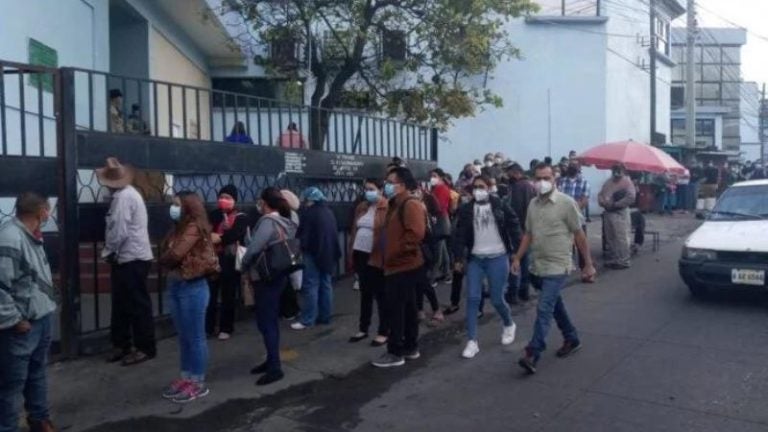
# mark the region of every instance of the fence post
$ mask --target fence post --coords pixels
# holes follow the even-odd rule
[[[439,136],[438,129],[433,127],[431,130],[431,137],[430,141],[431,147],[431,160],[436,162],[438,159],[438,146]]]
[[[55,102],[57,129],[57,154],[59,163],[58,190],[58,224],[60,240],[60,278],[62,303],[61,320],[62,354],[67,357],[76,357],[79,352],[80,317],[79,256],[79,227],[77,179],[77,143],[75,125],[75,89],[74,70],[62,67],[57,76],[55,94]]]

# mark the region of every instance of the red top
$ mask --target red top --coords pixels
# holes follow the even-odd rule
[[[433,187],[432,193],[438,204],[441,215],[448,215],[450,207],[451,199],[451,189],[447,185],[443,184],[439,184]]]

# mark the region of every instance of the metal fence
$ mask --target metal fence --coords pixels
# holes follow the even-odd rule
[[[355,199],[359,197],[364,177],[382,177],[392,156],[403,157],[419,178],[427,179],[429,170],[435,167],[437,132],[426,127],[346,112],[331,112],[322,151],[280,147],[281,135],[273,136],[293,122],[299,134],[308,123],[310,109],[280,102],[195,87],[70,68],[50,69],[0,61],[0,202],[0,223],[12,216],[13,198],[24,190],[35,190],[53,198],[57,217],[45,228],[47,248],[61,297],[60,319],[54,335],[63,354],[70,355],[96,352],[108,346],[111,293],[110,268],[100,259],[110,192],[99,183],[94,171],[111,155],[138,169],[135,185],[146,199],[150,222],[150,236],[155,249],[170,228],[167,197],[182,190],[196,191],[213,207],[220,187],[234,183],[240,191],[239,204],[246,213],[255,213],[255,203],[264,187],[276,186],[298,192],[310,185],[323,189],[338,220],[340,244],[345,245]],[[153,265],[150,278],[150,290],[158,325],[164,325],[168,307],[163,300],[165,284],[163,270]],[[225,141],[227,129],[241,121],[252,140],[254,145],[239,145]],[[110,107],[109,92],[118,88],[124,100]],[[344,257],[339,261],[338,274],[344,273]],[[138,108],[135,116],[126,115],[132,105]]]

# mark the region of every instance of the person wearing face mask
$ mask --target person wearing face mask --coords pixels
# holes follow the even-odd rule
[[[14,217],[0,225],[0,431],[19,431],[19,416],[22,410],[21,403],[23,398],[27,414],[27,420],[30,432],[51,432],[55,430],[50,420],[47,379],[48,351],[51,343],[52,315],[57,308],[51,271],[44,249],[42,230],[50,215],[50,205],[47,199],[35,193],[25,192],[16,199]]]
[[[303,300],[301,314],[299,320],[291,324],[291,328],[295,330],[303,330],[318,324],[330,324],[333,306],[333,296],[332,277],[341,254],[341,250],[338,239],[338,227],[334,213],[327,204],[325,195],[316,187],[309,187],[303,191],[302,198],[307,205],[301,212],[299,217],[302,222],[298,228],[297,236],[301,241],[305,267],[303,271],[303,275],[301,295]]]
[[[572,247],[575,242],[586,263],[582,273],[582,280],[593,283],[596,273],[592,261],[586,236],[582,228],[582,217],[576,203],[571,197],[555,189],[553,167],[541,163],[535,170],[535,186],[538,195],[529,205],[525,226],[525,232],[520,247],[513,258],[513,272],[518,275],[521,270],[521,260],[530,248],[532,261],[531,272],[537,279],[537,288],[541,291],[537,307],[537,313],[533,335],[524,352],[524,357],[517,363],[529,373],[534,374],[541,354],[546,348],[546,339],[553,317],[564,337],[564,344],[556,353],[559,358],[567,357],[582,347],[578,334],[567,313],[561,294],[573,267],[572,256]]]
[[[516,325],[512,320],[509,307],[504,298],[510,271],[510,258],[520,243],[520,222],[513,209],[489,191],[492,181],[486,176],[480,176],[474,180],[473,201],[461,207],[458,213],[458,219],[452,242],[456,269],[465,273],[467,289],[467,304],[466,323],[468,342],[461,356],[468,359],[475,357],[480,350],[477,335],[477,310],[481,302],[483,281],[487,278],[489,284],[491,301],[502,320],[503,326],[501,340],[502,345],[513,344],[515,337]]]
[[[96,174],[100,183],[111,191],[112,199],[106,218],[105,244],[101,256],[112,265],[111,280],[111,339],[113,350],[106,360],[110,362],[120,362],[126,366],[142,363],[155,357],[156,353],[155,331],[152,304],[147,287],[147,281],[153,257],[148,230],[148,215],[144,200],[139,192],[131,185],[134,175],[134,170],[121,164],[117,158],[109,157],[105,168],[96,169]]]
[[[210,297],[206,318],[206,332],[210,335],[215,335],[218,326],[218,339],[224,341],[229,340],[234,330],[234,323],[236,303],[236,294],[240,286],[241,273],[236,270],[235,262],[238,246],[244,245],[247,231],[250,223],[248,216],[237,210],[238,191],[236,187],[230,184],[225,186],[219,191],[216,210],[212,211],[208,216],[212,226],[211,237],[220,261],[221,271],[218,277],[209,281]],[[218,302],[221,295],[221,303]]]
[[[447,245],[447,240],[451,234],[450,212],[451,204],[451,189],[445,180],[446,174],[442,169],[437,168],[430,173],[431,196],[434,197],[437,206],[434,213],[429,215],[434,218],[433,223],[433,233],[437,242],[435,249],[437,253],[436,261],[434,266],[431,270],[431,280],[434,286],[437,281],[443,280],[450,281],[451,273],[450,262]]]
[[[353,257],[354,270],[358,274],[360,287],[360,315],[358,332],[349,339],[349,343],[355,343],[367,338],[373,312],[374,298],[377,304],[379,324],[377,335],[371,343],[372,347],[386,344],[389,331],[386,310],[386,305],[384,285],[384,275],[381,265],[381,250],[375,246],[381,241],[381,234],[384,227],[388,208],[388,200],[382,195],[383,181],[375,179],[367,179],[364,185],[365,190],[364,199],[356,208],[349,239],[348,254]]]
[[[476,173],[473,164],[466,164],[463,170],[459,175],[457,180],[455,186],[457,190],[462,191],[471,186],[473,180],[477,174]]]
[[[500,178],[502,173],[501,164],[495,164],[496,156],[492,153],[487,153],[484,158],[484,166],[481,171],[481,174],[485,175],[491,178],[496,179]]]
[[[177,333],[181,361],[180,376],[164,389],[162,397],[176,403],[186,403],[207,396],[210,392],[205,383],[205,377],[208,361],[208,348],[205,331],[206,311],[210,298],[210,292],[206,278],[220,271],[219,261],[211,237],[211,228],[202,199],[195,192],[183,191],[176,195],[169,210],[169,216],[176,224],[162,243],[162,253],[158,261],[161,266],[167,270],[167,301]]]
[[[507,174],[509,179],[508,188],[508,193],[504,200],[506,204],[510,206],[520,218],[521,229],[525,231],[525,220],[530,202],[536,197],[536,191],[533,185],[525,176],[523,168],[518,164],[513,164],[507,169]],[[530,281],[529,262],[530,254],[528,253],[522,257],[521,267],[521,271],[519,275],[510,275],[510,287],[507,293],[507,302],[511,304],[518,304],[519,300],[525,302],[530,301]]]
[[[371,363],[376,367],[385,368],[403,366],[406,360],[415,360],[419,358],[418,339],[417,285],[424,279],[424,258],[422,247],[427,231],[427,214],[423,203],[410,193],[419,187],[412,173],[408,168],[397,168],[388,174],[384,189],[384,196],[389,199],[389,207],[380,245],[375,245],[382,250],[381,260],[385,278],[385,285],[390,332],[387,344],[387,352]]]
[[[575,200],[582,216],[582,230],[586,231],[586,222],[585,211],[588,205],[591,194],[591,190],[590,185],[586,179],[581,175],[581,170],[578,162],[573,161],[568,164],[564,175],[558,178],[556,184],[559,191],[569,196]],[[583,269],[586,263],[584,257],[580,254],[578,254],[579,269]]]
[[[635,203],[636,197],[636,189],[631,179],[625,175],[624,165],[619,164],[612,167],[612,176],[604,184],[598,196],[598,203],[604,210],[603,222],[604,226],[603,231],[605,237],[606,251],[605,265],[609,268],[618,269],[626,269],[630,267],[631,251],[629,241],[631,222],[629,207]]]

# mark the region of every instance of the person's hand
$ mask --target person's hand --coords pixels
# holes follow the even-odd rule
[[[597,274],[596,270],[592,263],[587,263],[582,271],[582,281],[586,283],[594,283],[596,278]]]
[[[110,253],[110,254],[104,257],[104,261],[108,264],[112,265],[116,265],[118,262],[116,253]]]
[[[464,263],[459,261],[458,261],[454,263],[454,271],[458,273],[463,273],[464,271]]]
[[[15,325],[14,330],[19,334],[24,334],[28,333],[31,329],[31,324],[30,322],[26,320],[22,320]]]
[[[217,233],[211,233],[211,240],[214,245],[217,245],[221,243],[221,236]]]
[[[520,273],[521,268],[520,259],[515,256],[512,259],[510,270],[512,274],[517,275],[521,274]]]

